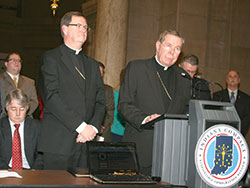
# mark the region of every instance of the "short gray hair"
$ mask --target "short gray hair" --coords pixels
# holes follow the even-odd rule
[[[180,33],[174,30],[167,30],[163,31],[160,35],[158,40],[160,43],[164,42],[166,35],[170,34],[178,37],[182,39],[182,46],[183,46],[185,42],[184,38],[180,35]]]
[[[187,62],[193,66],[198,66],[199,62],[198,57],[192,54],[193,55],[189,55],[185,56],[181,62],[181,66],[183,67],[185,62]]]
[[[6,95],[5,104],[6,110],[10,104],[11,104],[14,99],[16,99],[18,104],[27,108],[28,111],[29,107],[29,99],[27,95],[26,96],[25,92],[20,89],[13,89],[15,90],[11,90],[7,96]]]

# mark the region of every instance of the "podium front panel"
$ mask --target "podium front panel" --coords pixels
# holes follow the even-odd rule
[[[176,185],[185,185],[185,182],[187,170],[188,142],[188,138],[189,132],[187,119],[165,119],[156,123],[154,127],[154,140],[153,145],[152,168],[152,176],[160,176],[162,180],[170,183]]]

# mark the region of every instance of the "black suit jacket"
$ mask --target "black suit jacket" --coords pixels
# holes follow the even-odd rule
[[[247,132],[248,128],[250,124],[250,96],[243,92],[239,90],[238,91],[237,98],[235,103],[235,107],[238,114],[241,120],[241,133],[245,136]],[[224,89],[224,90],[216,92],[213,95],[213,100],[217,101],[226,102],[230,102],[229,94],[228,89]]]
[[[126,69],[126,72],[120,88],[120,93],[119,97],[118,110],[126,122],[125,133],[124,131],[123,141],[127,141],[136,142],[140,166],[150,168],[152,159],[153,130],[143,130],[139,128],[142,122],[147,116],[155,113],[162,114],[166,113],[164,106],[162,95],[162,86],[157,74],[156,62],[154,56],[153,58],[144,60],[137,60],[129,63]],[[172,81],[173,88],[171,89],[173,92],[172,98],[167,113],[174,114],[183,114],[187,112],[188,103],[190,98],[191,88],[191,80],[185,71],[174,64],[173,67],[174,75]]]
[[[70,49],[63,44],[57,48],[49,51],[42,55],[41,60],[39,80],[40,93],[44,106],[43,123],[41,135],[41,140],[39,150],[50,153],[55,154],[69,155],[73,146],[76,142],[76,138],[77,134],[76,129],[83,121],[94,126],[98,129],[102,123],[105,112],[105,93],[103,81],[99,69],[99,64],[93,59],[81,53],[79,54],[83,60],[80,65],[84,67],[80,74],[75,68],[73,61],[76,56],[70,50]]]
[[[110,86],[105,84],[104,86],[105,86],[106,104],[106,111],[103,123],[103,125],[105,128],[102,134],[103,138],[104,136],[104,141],[109,142],[111,142],[111,127],[113,122],[114,116],[115,103],[114,101],[113,88]]]
[[[41,153],[38,153],[37,149],[40,132],[41,123],[40,122],[29,117],[28,116],[25,120],[24,125],[24,140],[25,152],[26,158],[32,170],[33,169],[41,169],[43,168],[42,157]],[[9,169],[10,167],[8,166],[12,156],[12,137],[10,123],[8,117],[9,116],[6,116],[0,119],[0,169]]]

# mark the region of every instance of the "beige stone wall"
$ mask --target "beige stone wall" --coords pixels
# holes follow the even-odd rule
[[[250,1],[246,0],[225,0],[221,1],[209,0],[153,0],[155,1],[147,0],[142,1],[138,0],[130,0],[129,15],[129,19],[127,61],[139,58],[144,58],[151,57],[155,52],[155,42],[160,32],[169,28],[178,30],[184,37],[186,41],[183,51],[183,55],[192,53],[198,56],[200,61],[200,71],[208,81],[218,82],[225,87],[225,77],[228,70],[235,69],[239,71],[241,75],[241,89],[250,95],[250,88],[248,72],[250,71],[250,29],[250,16],[249,12],[250,6]],[[212,87],[213,90],[218,90],[218,87]]]
[[[127,61],[135,59],[152,57],[155,52],[155,42],[160,32],[166,29],[175,29],[183,35],[186,40],[182,55],[193,54],[198,55],[200,63],[199,68],[203,74],[205,79],[211,82],[219,82],[225,89],[225,81],[226,73],[231,69],[239,70],[241,77],[241,84],[240,89],[250,95],[250,78],[249,74],[250,70],[250,16],[249,12],[250,8],[250,1],[248,0],[185,0],[143,0],[130,0],[129,13],[128,43],[127,46]],[[249,145],[250,142],[250,130],[246,137]],[[214,91],[220,89],[217,85],[210,88]]]
[[[191,53],[196,54],[200,60],[200,70],[208,81],[213,81],[218,82],[224,86],[226,72],[230,69],[235,69],[239,71],[241,75],[241,89],[250,95],[249,78],[248,74],[250,67],[249,58],[250,60],[250,32],[249,28],[250,24],[250,13],[249,15],[250,4],[250,0],[224,0],[222,1],[210,0],[129,0],[127,47],[126,62],[135,59],[152,57],[155,52],[155,43],[160,32],[168,28],[175,29],[181,32],[186,39],[186,43],[183,50],[183,55]],[[76,0],[72,2],[68,1],[61,1],[56,17],[52,17],[48,2],[24,0],[20,8],[16,0],[0,2],[6,8],[0,8],[0,38],[1,42],[0,49],[0,53],[7,53],[13,50],[17,50],[22,53],[25,60],[23,67],[23,73],[37,80],[37,76],[39,65],[39,58],[42,53],[47,50],[53,48],[61,43],[61,37],[59,33],[59,21],[61,17],[66,11],[73,10],[83,10],[83,13],[87,15],[88,22],[92,29],[87,42],[84,46],[84,51],[88,54],[93,57],[95,48],[95,35],[97,0],[86,0],[81,7],[80,5],[82,1]],[[105,80],[111,80],[107,74]]]
[[[249,77],[248,73],[250,70],[250,29],[250,1],[248,0],[141,0],[129,0],[128,17],[128,25],[126,62],[136,59],[143,58],[151,58],[155,53],[155,43],[160,32],[169,28],[178,30],[185,37],[186,41],[183,51],[183,55],[191,53],[196,54],[200,60],[200,70],[208,81],[213,81],[218,82],[224,86],[226,72],[230,69],[235,69],[239,71],[241,75],[241,89],[250,95]],[[0,48],[0,53],[7,53],[13,50],[20,51],[24,58],[23,69],[24,74],[34,79],[38,78],[39,61],[40,55],[46,51],[59,45],[62,41],[59,29],[59,22],[62,15],[69,10],[82,10],[87,17],[89,26],[93,29],[89,34],[88,40],[84,47],[84,51],[89,55],[94,57],[95,45],[95,38],[97,7],[97,0],[88,0],[60,1],[60,5],[55,17],[51,17],[51,12],[48,1],[40,1],[24,0],[20,8],[16,0],[10,1],[1,1],[0,5],[0,39],[1,43]],[[118,74],[114,77],[112,69],[112,75],[105,75],[105,80],[111,83],[111,79],[118,79]],[[119,67],[118,72],[124,67]],[[125,66],[122,62],[120,66]]]

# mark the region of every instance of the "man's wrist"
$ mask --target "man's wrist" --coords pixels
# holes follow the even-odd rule
[[[80,133],[84,130],[87,125],[86,121],[85,123],[84,121],[81,125],[80,124],[76,130],[79,134]],[[90,125],[95,131],[97,134],[99,132],[97,128],[95,126],[91,125]]]
[[[87,125],[85,122],[82,122],[81,125],[78,126],[76,130],[79,134],[80,133],[84,130]]]

